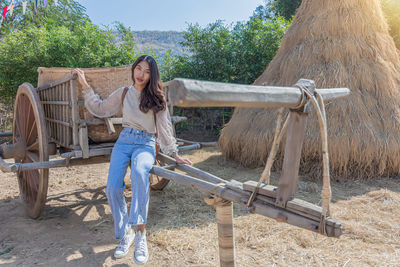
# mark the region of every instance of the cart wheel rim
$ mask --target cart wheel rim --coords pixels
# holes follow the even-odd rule
[[[14,109],[13,132],[13,143],[22,142],[25,147],[25,151],[24,155],[19,155],[14,159],[18,163],[28,163],[48,160],[48,149],[46,129],[44,121],[44,113],[36,90],[31,84],[25,83],[18,88]],[[48,177],[49,172],[47,168],[34,170],[18,172],[17,175],[21,199],[29,216],[35,218],[40,216],[44,206],[47,197]]]

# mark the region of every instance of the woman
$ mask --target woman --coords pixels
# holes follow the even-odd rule
[[[148,259],[148,253],[145,228],[147,220],[149,197],[149,172],[155,161],[155,148],[156,140],[155,133],[158,133],[157,141],[160,145],[162,151],[171,156],[180,164],[192,164],[190,160],[182,158],[178,155],[176,141],[174,137],[166,102],[161,83],[160,76],[156,61],[152,57],[144,55],[138,58],[132,66],[132,73],[133,85],[129,87],[127,91],[123,87],[116,90],[106,99],[102,100],[94,92],[86,81],[84,73],[80,68],[73,70],[84,90],[85,106],[89,112],[98,117],[109,117],[115,114],[122,108],[123,118],[123,129],[112,151],[107,184],[106,193],[114,221],[115,231],[115,238],[121,241],[114,253],[115,258],[122,258],[127,254],[131,245],[135,242],[134,260],[138,264],[145,264]],[[124,179],[129,162],[131,165],[131,173],[132,199],[129,215],[123,192],[125,187]],[[136,231],[132,231],[132,225]]]

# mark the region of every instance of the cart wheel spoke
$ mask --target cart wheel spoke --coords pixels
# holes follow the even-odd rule
[[[28,151],[38,151],[39,149],[39,140],[36,140],[35,142],[30,145],[25,149]]]
[[[27,140],[26,144],[29,145],[33,142],[34,142],[36,138],[35,138],[37,135],[37,131],[36,122],[34,122],[29,130],[28,136],[27,136],[26,140]]]
[[[24,138],[27,142],[28,138],[28,137],[32,124],[30,120],[30,116],[31,108],[29,105],[29,99],[26,98],[28,97],[24,97],[24,114],[23,114],[25,122],[24,133]]]
[[[30,151],[26,151],[26,155],[30,160],[32,162],[39,162],[40,160],[37,154],[33,153]]]
[[[22,129],[21,123],[22,123],[21,121],[17,121],[16,123],[15,121],[16,127],[16,136],[20,137],[20,139],[23,135],[23,133],[21,129]],[[19,112],[17,109],[17,113]]]

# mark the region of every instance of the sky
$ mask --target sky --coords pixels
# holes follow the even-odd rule
[[[103,24],[108,25],[115,21],[120,21],[125,25],[136,31],[149,30],[155,30],[166,31],[170,30],[177,31],[183,31],[187,29],[187,23],[197,23],[203,27],[217,20],[223,20],[227,23],[242,21],[246,21],[252,14],[256,7],[263,4],[264,0],[116,0],[112,1],[98,0],[80,0],[79,2],[84,6],[92,22],[99,25]]]

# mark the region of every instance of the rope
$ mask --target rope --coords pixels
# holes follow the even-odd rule
[[[324,120],[323,130],[325,131],[323,136],[321,132],[322,145],[323,167],[323,185],[321,194],[322,208],[321,218],[320,225],[320,229],[322,233],[326,234],[326,230],[325,228],[326,222],[326,218],[330,215],[330,211],[329,207],[331,199],[331,189],[329,173],[329,160],[328,147],[327,126],[326,115],[324,103],[320,94],[315,94],[322,112],[322,117]]]
[[[296,107],[299,108],[306,103],[306,95],[311,102],[316,111],[320,129],[322,147],[323,169],[323,183],[321,195],[322,203],[322,209],[320,221],[320,233],[326,235],[326,220],[330,213],[331,189],[330,183],[329,168],[328,140],[327,131],[327,124],[325,108],[322,96],[317,93],[313,95],[302,86],[303,85],[296,85],[302,92],[302,98],[299,105]],[[274,138],[271,150],[267,160],[266,166],[261,176],[257,185],[254,189],[247,203],[247,208],[251,209],[255,197],[263,181],[266,181],[267,185],[269,183],[270,171],[271,168],[282,137],[286,130],[288,121],[290,116],[288,116],[281,130],[280,129],[283,111],[285,109],[281,108],[277,121],[277,126],[275,130]]]
[[[318,120],[320,129],[322,146],[323,166],[323,185],[321,194],[322,204],[322,209],[319,229],[321,234],[326,234],[326,219],[330,214],[330,208],[329,208],[331,197],[331,191],[329,171],[329,160],[328,147],[327,130],[327,126],[325,108],[322,97],[319,94],[315,93],[316,97],[312,95],[306,90],[302,89],[304,93],[308,96],[315,109],[317,113]]]
[[[289,118],[289,115],[286,119],[282,128],[281,130],[281,123],[284,110],[284,108],[281,108],[278,117],[272,147],[270,153],[269,153],[265,168],[260,178],[256,187],[253,191],[247,203],[247,208],[250,209],[254,200],[255,196],[258,192],[259,188],[264,180],[266,184],[269,184],[270,180],[270,171],[274,161],[277,152],[279,147],[280,142],[286,130]]]

